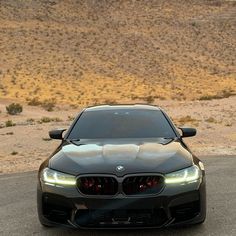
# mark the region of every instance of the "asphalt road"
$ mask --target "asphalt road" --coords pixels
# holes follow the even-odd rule
[[[190,236],[199,235],[236,235],[236,156],[223,156],[219,157],[203,157],[201,158],[205,164],[207,175],[207,189],[208,209],[206,222],[202,225],[180,228],[170,228],[162,230],[107,230],[77,230],[61,228],[43,228],[38,221],[36,210],[36,172],[31,172],[7,175],[0,175],[0,235],[6,235],[10,236],[15,235],[19,235],[23,236],[28,235],[80,235],[85,236],[98,235],[102,236],[111,235],[115,236],[124,235],[130,236],[147,235],[192,235]]]

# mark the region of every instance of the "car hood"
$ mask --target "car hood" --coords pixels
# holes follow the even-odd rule
[[[135,173],[146,172],[168,173],[191,166],[193,162],[191,153],[183,147],[179,141],[175,141],[168,139],[157,139],[155,140],[148,140],[144,141],[136,140],[131,140],[111,142],[103,141],[81,141],[75,144],[67,143],[59,149],[59,151],[49,160],[49,167],[56,170],[75,175],[84,174],[100,173],[103,174],[114,174],[118,176],[122,176],[126,174]],[[124,166],[123,171],[117,171],[117,166]]]

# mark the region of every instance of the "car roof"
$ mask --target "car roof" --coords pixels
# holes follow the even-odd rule
[[[125,109],[129,110],[138,109],[155,110],[162,110],[159,107],[145,104],[118,104],[116,105],[104,105],[92,106],[85,109],[85,111],[95,111],[110,110],[114,110]]]

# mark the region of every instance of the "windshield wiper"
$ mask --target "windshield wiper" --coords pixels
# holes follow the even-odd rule
[[[168,140],[170,140],[162,144],[164,144],[165,145],[170,143],[178,139],[177,137],[163,137],[163,139]]]
[[[79,145],[75,142],[79,142],[81,140],[79,139],[66,139],[66,141],[70,143],[78,146]]]

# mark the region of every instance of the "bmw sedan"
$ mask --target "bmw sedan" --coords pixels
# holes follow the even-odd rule
[[[38,174],[37,200],[39,221],[44,226],[55,226],[60,225],[78,228],[156,228],[177,225],[199,224],[204,222],[206,214],[206,194],[204,165],[190,150],[182,138],[194,136],[197,131],[193,128],[177,128],[168,116],[161,108],[147,105],[104,105],[86,108],[77,116],[68,130],[64,133],[64,129],[49,131],[50,138],[61,140],[60,144],[50,157],[41,164]]]

